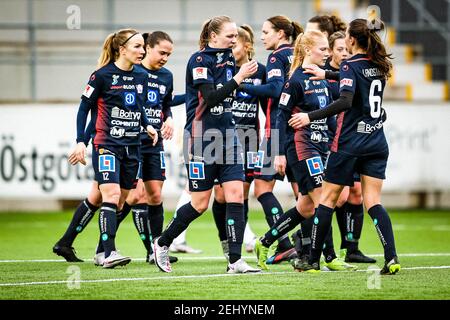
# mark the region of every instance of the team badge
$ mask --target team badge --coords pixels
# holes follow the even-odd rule
[[[324,108],[327,104],[327,100],[326,96],[320,96],[322,95],[318,96],[318,99],[320,108]]]
[[[158,92],[156,90],[150,89],[149,89],[147,94],[147,98],[148,102],[154,103],[157,102],[158,98]]]
[[[139,84],[136,86],[136,88],[138,93],[141,94],[143,91],[143,85]]]
[[[135,105],[136,97],[136,93],[134,92],[124,92],[124,105],[127,106],[133,106]]]

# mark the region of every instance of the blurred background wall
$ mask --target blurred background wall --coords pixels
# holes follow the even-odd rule
[[[210,17],[223,14],[231,16],[238,24],[247,23],[254,27],[256,42],[256,59],[265,64],[268,53],[259,42],[261,24],[270,16],[283,14],[305,25],[309,18],[317,14],[335,14],[347,22],[355,18],[366,18],[375,11],[387,23],[388,29],[383,35],[386,44],[395,57],[393,76],[385,93],[384,106],[388,112],[386,131],[390,143],[391,153],[384,193],[384,201],[388,206],[441,208],[450,206],[450,168],[447,164],[450,157],[449,127],[450,111],[448,81],[450,77],[450,0],[398,0],[386,1],[328,0],[254,0],[233,0],[223,1],[201,0],[77,0],[0,0],[0,210],[58,208],[86,196],[89,190],[93,170],[89,167],[70,167],[66,162],[66,154],[75,144],[75,118],[80,96],[90,74],[94,70],[105,37],[119,28],[132,27],[144,32],[159,30],[167,31],[174,41],[174,51],[167,66],[173,73],[175,93],[183,93],[186,63],[189,57],[198,47],[197,43],[202,23]],[[178,130],[174,139],[165,145],[170,162],[165,192],[167,207],[173,205],[185,181],[185,173],[180,161],[181,137],[184,120],[184,105],[173,109]],[[276,189],[280,196],[292,201],[288,184],[280,184]]]

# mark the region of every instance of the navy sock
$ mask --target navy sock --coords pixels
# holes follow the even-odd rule
[[[233,263],[240,259],[245,228],[244,217],[244,208],[242,203],[226,203],[226,225],[227,237],[229,249],[229,262]]]
[[[245,225],[247,224],[248,220],[248,211],[249,213],[248,199],[244,199],[244,204],[243,202],[244,208],[244,219]]]
[[[347,203],[347,215],[350,221],[349,221],[348,225],[351,229],[347,233],[346,239],[348,252],[353,252],[358,250],[359,242],[363,225],[364,213],[363,204],[355,205]]]
[[[174,239],[184,231],[189,225],[193,221],[201,215],[200,213],[196,211],[194,207],[193,208],[190,202],[181,207],[176,211],[172,220],[164,231],[159,238],[158,245],[163,246],[170,246]]]
[[[117,205],[112,203],[108,203],[104,202],[100,209],[99,220],[100,234],[105,254],[106,259],[111,253],[111,251],[116,251],[115,244],[115,239],[117,227],[117,219],[116,217]]]
[[[121,211],[117,211],[116,216],[116,233],[122,221],[124,220],[131,210],[131,206],[126,202],[125,202]],[[96,253],[104,252],[103,242],[101,237],[100,235],[99,241],[97,247]]]
[[[128,215],[132,208],[126,201],[123,206],[122,210],[118,211],[116,216],[117,218],[117,227],[116,232],[119,227],[121,223],[127,216]]]
[[[337,258],[334,248],[332,232],[332,226],[330,226],[330,229],[325,239],[324,245],[323,248],[323,254],[326,262],[328,263]]]
[[[280,204],[272,192],[267,192],[259,196],[257,200],[261,203],[264,211],[266,220],[269,226],[269,227],[273,227],[275,223],[283,213],[283,210]],[[287,235],[283,235],[278,241],[279,242],[277,250],[279,252],[285,251],[293,247]]]
[[[316,211],[316,213],[313,220],[313,224],[311,238],[311,255],[309,261],[311,264],[316,262],[319,263],[325,239],[330,229],[332,218],[333,209],[320,204]]]
[[[384,249],[384,253],[385,261],[390,261],[393,257],[397,255],[396,253],[394,237],[391,221],[387,212],[382,205],[378,204],[370,208],[368,212],[372,219]]]
[[[71,221],[66,231],[62,237],[58,242],[59,245],[64,246],[71,247],[77,235],[83,231],[86,226],[91,220],[98,208],[90,203],[88,199],[84,199],[78,206],[75,211]]]
[[[298,232],[300,237],[301,246],[301,250],[302,251],[298,252],[299,256],[310,255],[311,247],[311,239],[312,227],[314,216],[313,217],[306,219],[305,220],[301,222],[301,228]]]
[[[226,203],[219,203],[215,198],[212,207],[212,211],[214,219],[218,232],[219,240],[222,241],[227,240],[226,221],[226,207],[227,209]]]
[[[148,205],[148,215],[151,232],[152,236],[155,238],[160,236],[162,232],[164,221],[164,212],[163,205],[162,203],[158,205]]]
[[[141,239],[146,249],[148,254],[153,253],[151,245],[152,237],[150,226],[148,209],[148,205],[145,203],[141,204],[133,205],[132,208],[133,221],[137,231],[138,231],[140,239]]]
[[[279,237],[285,234],[294,229],[297,225],[301,223],[304,219],[300,214],[296,208],[297,207],[293,207],[285,213],[281,215],[277,221],[264,236],[260,238],[261,243],[266,247],[270,247]]]
[[[347,222],[346,207],[346,203],[340,207],[336,207],[335,209],[337,222],[339,227],[341,238],[341,243],[340,248],[343,249],[348,247],[348,244],[346,240],[347,234]]]

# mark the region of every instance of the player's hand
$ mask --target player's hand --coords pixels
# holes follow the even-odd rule
[[[172,139],[173,135],[174,127],[173,123],[173,119],[170,117],[166,119],[166,120],[163,124],[161,130],[161,132],[163,139],[169,140]]]
[[[278,155],[279,156],[275,156],[274,163],[274,167],[277,172],[278,173],[284,176],[285,175],[286,165],[286,158],[287,157]]]
[[[83,142],[79,142],[76,146],[74,150],[69,153],[68,157],[68,161],[71,165],[75,165],[78,163],[82,163],[80,164],[86,165],[86,146]]]
[[[249,77],[255,73],[258,69],[258,64],[256,60],[252,60],[250,61],[245,63],[241,66],[239,72],[235,75],[234,79],[239,85],[244,79]]]
[[[289,125],[295,129],[299,129],[310,124],[310,119],[307,113],[297,113],[293,115],[292,115],[288,122]]]
[[[157,131],[152,127],[154,126],[148,125],[146,128],[147,133],[151,139],[152,141],[152,146],[155,146],[158,140],[158,135]]]
[[[321,68],[316,65],[310,65],[305,67],[303,73],[311,74],[315,76],[311,77],[310,76],[310,80],[321,80],[325,79],[325,70]]]

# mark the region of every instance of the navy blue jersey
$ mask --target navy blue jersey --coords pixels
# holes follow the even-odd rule
[[[340,67],[340,91],[348,91],[354,94],[351,108],[345,112],[339,114],[337,118],[337,128],[335,138],[332,145],[332,151],[337,152],[337,151],[347,153],[353,155],[368,155],[382,151],[388,148],[383,129],[382,106],[382,99],[386,81],[384,76],[373,62],[364,54],[357,54],[350,59],[342,63]]]
[[[138,67],[145,71],[148,75],[146,86],[147,86],[147,95],[144,106],[147,117],[150,123],[156,130],[160,130],[164,121],[172,115],[170,108],[172,102],[173,84],[173,76],[171,72],[164,67],[158,70],[149,70],[142,65]],[[163,148],[163,140],[160,134],[156,146],[151,146],[152,142],[147,133],[146,130],[142,130],[141,135],[141,144],[142,142],[141,152],[146,153],[159,153]]]
[[[143,107],[147,89],[145,85],[147,78],[147,73],[140,68],[134,67],[129,71],[120,70],[113,62],[111,62],[93,73],[82,95],[82,100],[88,103],[91,110],[91,118],[95,125],[94,130],[93,144],[98,145],[118,145],[122,146],[131,145],[139,145],[140,141],[139,136],[141,125],[144,120],[144,111]],[[86,124],[82,124],[83,130]]]
[[[328,118],[328,136],[330,140],[329,146],[331,149],[331,143],[333,140],[336,130],[337,125],[336,120],[336,116],[333,116]],[[337,100],[338,99],[340,94],[339,91],[339,82],[335,80],[328,80],[328,82],[331,94],[333,98],[333,100]],[[339,69],[334,68],[331,64],[331,59],[328,59],[323,69],[335,72],[339,72]]]
[[[314,81],[309,79],[312,75],[303,73],[304,68],[297,68],[285,85],[281,95],[279,107],[280,109],[277,127],[281,130],[280,135],[280,145],[284,142],[288,144],[294,142],[298,159],[300,161],[311,157],[318,154],[324,155],[328,151],[327,118],[314,121],[309,125],[296,130],[286,124],[292,115],[301,112],[308,112],[325,107],[333,101],[329,89],[327,80]]]
[[[259,105],[266,107],[267,102],[265,98],[254,95],[241,90],[236,90],[236,95],[233,101],[232,106],[233,117],[236,125],[236,129],[252,129],[257,130],[259,125],[258,115],[259,111]],[[243,80],[243,83],[258,86],[266,83],[266,69],[264,65],[258,62],[258,71],[250,77]],[[236,67],[236,72],[238,72],[240,68]]]
[[[186,72],[186,114],[187,118],[185,128],[194,137],[201,137],[206,130],[215,131],[219,131],[226,137],[226,130],[235,128],[231,107],[233,97],[231,95],[217,105],[212,107],[208,107],[201,94],[199,87],[202,84],[213,84],[215,88],[220,89],[224,84],[232,79],[235,74],[235,60],[231,49],[218,49],[207,46],[206,48],[193,54],[188,61]]]
[[[270,139],[270,129],[275,127],[276,121],[276,117],[278,110],[279,99],[284,85],[288,78],[290,68],[293,58],[293,50],[292,46],[288,44],[284,44],[272,52],[268,57],[266,68],[266,84],[261,86],[256,86],[244,85],[244,90],[248,93],[262,97],[267,97],[268,99],[267,108],[262,108],[266,116],[265,131],[265,137]]]

